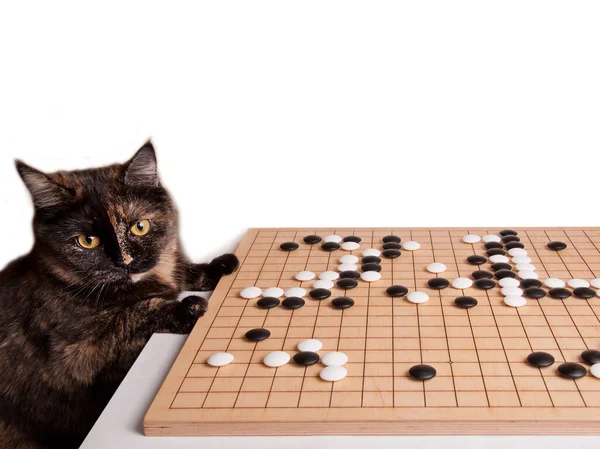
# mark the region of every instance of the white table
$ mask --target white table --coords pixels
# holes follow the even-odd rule
[[[257,437],[147,437],[143,435],[143,417],[161,385],[187,337],[183,335],[155,334],[151,338],[106,408],[80,448],[85,449],[125,448],[131,449],[170,448],[195,448],[246,449],[250,448],[273,449],[303,449],[319,447],[353,449],[363,449],[368,446],[379,449],[446,448],[469,449],[552,449],[556,448],[597,449],[600,445],[600,436],[387,436],[375,437],[371,436]]]

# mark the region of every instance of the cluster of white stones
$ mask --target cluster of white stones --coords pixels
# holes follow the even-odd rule
[[[320,371],[319,375],[323,380],[332,382],[341,380],[347,376],[347,369],[343,367],[348,361],[348,357],[345,353],[337,351],[325,353],[320,359],[321,363],[326,366]],[[267,366],[277,368],[289,363],[291,357],[286,351],[272,351],[265,355],[262,362]],[[307,339],[300,342],[297,346],[298,350],[302,352],[312,352],[317,353],[322,349],[323,344],[320,340],[314,339]]]

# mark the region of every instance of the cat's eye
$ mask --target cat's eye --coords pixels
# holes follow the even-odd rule
[[[100,245],[100,241],[99,237],[95,236],[85,235],[80,235],[77,237],[77,241],[80,246],[86,249],[91,249],[95,248]]]
[[[137,236],[142,236],[146,235],[150,231],[151,225],[149,220],[145,219],[139,221],[133,225],[130,229],[132,233],[133,234]]]

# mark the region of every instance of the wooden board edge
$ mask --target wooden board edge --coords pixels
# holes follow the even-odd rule
[[[150,436],[270,436],[361,435],[488,435],[600,435],[600,427],[598,421],[538,421],[534,420],[524,421],[455,421],[408,420],[392,422],[355,421],[341,422],[298,422],[270,423],[266,427],[264,421],[232,423],[225,427],[218,423],[163,423],[155,422],[150,426],[145,427],[145,435]]]

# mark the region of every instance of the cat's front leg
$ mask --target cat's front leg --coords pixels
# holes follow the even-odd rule
[[[193,294],[186,297],[181,301],[168,300],[168,301],[158,298],[147,301],[146,304],[138,306],[137,310],[132,311],[132,316],[129,317],[128,321],[136,324],[132,330],[132,336],[139,332],[149,334],[154,332],[167,333],[189,333],[199,318],[204,315],[207,309],[208,302],[205,298]]]
[[[239,261],[234,254],[225,254],[213,259],[209,264],[202,264],[188,263],[186,266],[186,282],[185,289],[195,291],[209,291],[214,289],[223,275],[227,275],[233,273],[239,267]]]

